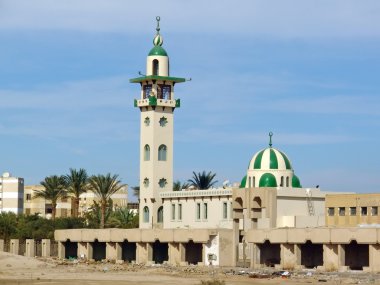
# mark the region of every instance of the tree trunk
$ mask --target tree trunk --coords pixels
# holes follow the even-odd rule
[[[103,229],[104,229],[105,223],[106,206],[106,202],[102,201],[101,202],[101,217],[100,228]]]
[[[74,200],[74,204],[73,215],[76,219],[79,215],[79,202],[80,198],[79,197],[75,197]]]
[[[54,222],[56,214],[56,210],[57,204],[56,203],[52,203],[52,219]]]

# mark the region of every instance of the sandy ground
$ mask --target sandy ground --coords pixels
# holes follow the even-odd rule
[[[245,272],[238,272],[243,269],[234,269],[199,267],[194,266],[182,267],[160,266],[147,266],[105,263],[65,262],[56,259],[30,258],[0,252],[0,285],[28,284],[70,285],[81,284],[104,285],[127,285],[131,284],[148,285],[146,284],[166,285],[177,284],[186,285],[201,284],[201,281],[217,279],[225,282],[226,285],[271,284],[380,284],[380,275],[373,275],[362,273],[353,273],[340,275],[334,274],[319,274],[316,272],[303,272],[293,273],[290,278],[285,279],[279,276],[272,276],[262,279],[250,278],[247,273],[251,270],[245,269]]]

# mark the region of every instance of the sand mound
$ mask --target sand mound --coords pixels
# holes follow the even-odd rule
[[[16,255],[4,252],[0,252],[0,269],[1,271],[5,271],[19,269],[29,269],[42,268],[52,266],[47,263],[34,259],[36,258],[27,257],[19,255]]]

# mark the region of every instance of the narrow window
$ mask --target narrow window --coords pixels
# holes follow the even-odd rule
[[[172,204],[171,207],[171,219],[174,220],[175,220],[175,204]]]
[[[144,121],[145,126],[149,126],[150,124],[150,118],[148,117],[146,117]]]
[[[254,189],[255,185],[255,177],[253,175],[253,181],[252,186]]]
[[[251,188],[251,177],[249,177],[249,188]]]
[[[162,98],[166,100],[170,100],[171,98],[170,93],[171,95],[171,86],[167,85],[164,85],[162,88]]]
[[[378,207],[376,206],[377,207],[372,207],[371,210],[371,215],[373,216],[377,216],[378,214]]]
[[[203,216],[204,220],[207,220],[208,216],[208,210],[207,212],[208,208],[208,207],[207,203],[204,203],[204,211]]]
[[[199,220],[200,220],[201,216],[201,207],[200,203],[197,203],[196,212],[197,210],[196,215],[196,219]]]
[[[230,212],[229,210],[230,214],[230,219],[232,219],[233,215],[233,211],[232,202],[230,202]]]
[[[163,206],[162,206],[158,208],[157,215],[157,223],[163,223]]]
[[[150,147],[147,143],[144,148],[144,161],[149,161],[150,159]]]
[[[227,219],[227,212],[228,214],[227,204],[225,201],[223,204],[223,219]]]
[[[280,185],[282,188],[284,185],[284,178],[285,177],[281,176],[281,180]]]
[[[356,207],[350,207],[350,216],[356,216]]]
[[[143,99],[145,99],[149,97],[152,91],[152,85],[145,85],[143,89]]]
[[[289,177],[286,177],[286,187],[289,187]]]
[[[181,221],[182,219],[182,204],[178,204],[178,220]]]
[[[154,59],[153,62],[153,75],[158,75],[159,73],[159,63],[157,59]]]
[[[163,145],[163,144],[159,146],[158,151],[158,160],[161,161],[166,161],[167,157],[167,149],[166,145]]]
[[[328,208],[328,216],[334,216],[335,213],[334,208],[330,207],[332,208]]]
[[[29,201],[31,200],[31,194],[26,194],[26,200]]]
[[[339,207],[339,216],[345,216],[345,207]]]
[[[144,223],[148,223],[149,221],[149,209],[146,205],[143,210],[143,221]]]
[[[367,214],[367,207],[361,207],[361,215],[363,216],[367,216],[368,212]]]

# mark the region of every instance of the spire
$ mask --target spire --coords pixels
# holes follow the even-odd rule
[[[162,46],[163,43],[163,39],[161,35],[160,34],[160,25],[159,27],[160,17],[158,16],[156,17],[157,25],[156,30],[157,32],[153,40],[154,47],[155,46]]]
[[[269,132],[269,139],[270,137],[269,142],[269,146],[271,149],[272,145],[272,139],[273,133],[271,132]]]

